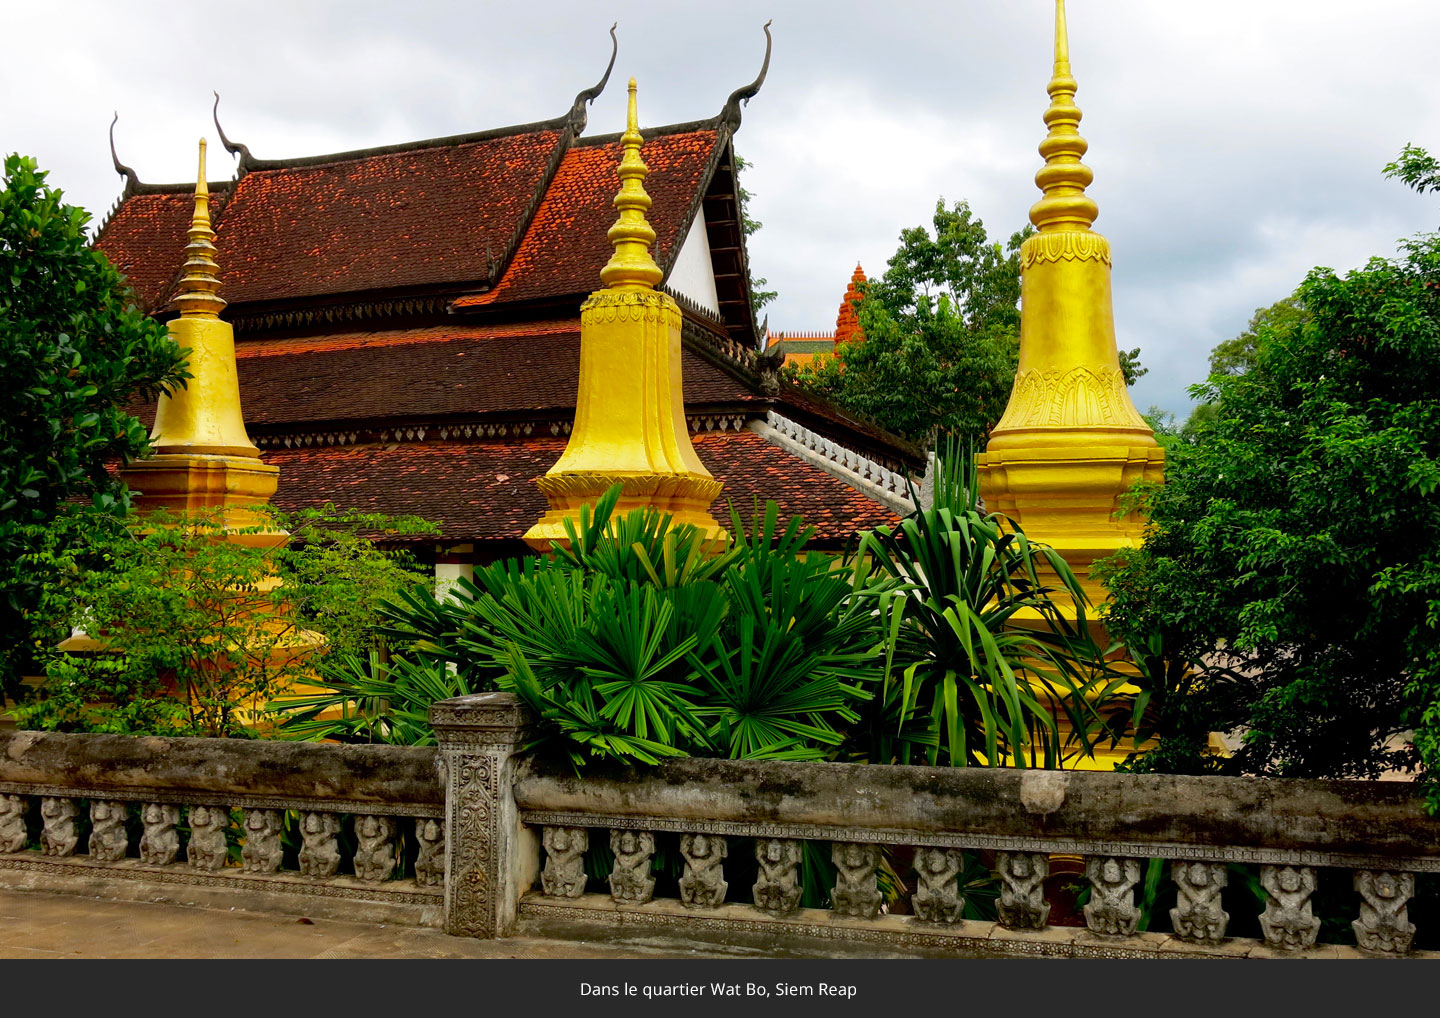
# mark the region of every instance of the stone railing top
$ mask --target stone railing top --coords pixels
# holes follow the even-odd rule
[[[1264,779],[1106,773],[684,759],[643,771],[589,766],[580,778],[564,762],[528,761],[519,773],[514,797],[527,822],[831,840],[1114,855],[1440,871],[1440,821],[1426,815],[1423,797],[1410,783]]]
[[[436,769],[436,749],[375,745],[346,745],[260,740],[149,737],[16,731],[0,733],[0,792],[172,802],[288,807],[319,806],[339,812],[409,812],[439,815],[444,803],[444,791]]]

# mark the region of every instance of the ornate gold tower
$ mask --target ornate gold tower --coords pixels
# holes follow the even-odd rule
[[[582,305],[579,390],[573,430],[562,456],[537,483],[551,507],[524,537],[529,544],[541,551],[567,539],[562,519],[578,519],[580,506],[594,501],[614,484],[622,484],[619,512],[648,505],[672,514],[676,522],[699,526],[711,540],[726,541],[729,537],[708,511],[722,487],[702,465],[691,444],[684,414],[681,366],[681,311],[673,298],[654,289],[663,277],[650,252],[656,235],[644,216],[652,203],[642,184],[649,171],[639,154],[643,140],[638,127],[635,79],[629,81],[627,128],[621,139],[623,151],[617,174],[622,184],[614,202],[620,216],[607,233],[615,251],[600,275],[607,288],[592,293]]]
[[[181,314],[168,325],[178,345],[189,350],[190,379],[186,387],[160,397],[151,436],[155,446],[154,456],[126,464],[121,473],[127,484],[141,492],[135,501],[140,508],[179,512],[210,508],[220,511],[228,528],[245,528],[259,522],[245,507],[267,502],[277,489],[279,467],[265,464],[245,431],[240,402],[232,326],[218,317],[226,302],[221,298],[205,168],[206,141],[199,142],[199,168],[193,214],[182,275],[174,301]],[[247,543],[270,544],[285,540],[283,533],[239,534],[234,538]]]
[[[1050,132],[1038,149],[1046,161],[1035,177],[1043,196],[1029,211],[1038,232],[1022,246],[1022,320],[1018,371],[1008,406],[979,461],[982,491],[988,507],[1016,518],[1029,537],[1055,547],[1075,571],[1093,602],[1104,600],[1104,590],[1088,579],[1092,563],[1140,540],[1142,522],[1134,519],[1115,520],[1119,496],[1141,478],[1158,482],[1163,476],[1163,453],[1130,398],[1119,363],[1113,320],[1109,240],[1090,229],[1099,207],[1084,191],[1094,175],[1080,160],[1089,147],[1078,131],[1081,112],[1074,102],[1077,83],[1070,71],[1064,0],[1057,0],[1054,71],[1047,90],[1052,101],[1043,118]]]

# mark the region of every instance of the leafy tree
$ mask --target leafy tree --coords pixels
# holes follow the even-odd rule
[[[290,686],[308,681],[321,654],[351,657],[371,651],[378,602],[415,583],[408,555],[382,552],[365,533],[413,534],[435,529],[419,520],[337,513],[329,506],[293,514],[265,513],[266,529],[286,528],[292,539],[269,547],[229,539],[219,518],[210,514],[133,516],[86,529],[84,544],[52,527],[47,575],[59,578],[46,586],[37,608],[49,630],[83,630],[95,646],[47,653],[46,679],[37,694],[13,710],[21,727],[51,730],[223,736],[252,734],[255,721],[269,699]]]
[[[913,441],[928,445],[937,433],[949,433],[980,448],[1008,404],[1018,359],[1020,278],[1019,247],[1033,228],[1014,233],[1004,245],[990,240],[983,224],[964,200],[948,207],[938,200],[930,228],[919,226],[901,231],[900,245],[883,277],[868,284],[858,310],[865,341],[842,345],[833,357],[818,359],[790,374],[795,381]],[[1137,349],[1121,353],[1128,383],[1143,373]]]
[[[1297,323],[1304,322],[1305,312],[1298,300],[1298,296],[1293,294],[1265,308],[1257,309],[1245,329],[1240,335],[1219,344],[1212,350],[1209,361],[1211,374],[1241,374],[1255,366],[1258,347],[1263,337],[1292,330]]]
[[[1140,767],[1207,768],[1201,744],[1209,731],[1243,732],[1243,746],[1222,766],[1228,770],[1300,776],[1371,776],[1420,761],[1434,774],[1440,766],[1440,444],[1440,236],[1406,241],[1397,260],[1376,259],[1343,277],[1326,268],[1312,270],[1293,298],[1261,313],[1243,371],[1216,374],[1191,392],[1214,408],[1210,420],[1168,451],[1166,483],[1140,495],[1153,527],[1144,547],[1109,562],[1103,573],[1112,595],[1107,617],[1111,631],[1157,660],[1151,674],[1176,676],[1163,662],[1190,665],[1195,674],[1187,696],[1172,698],[1160,750]],[[1402,737],[1414,725],[1413,747]]]
[[[183,356],[164,327],[139,311],[119,271],[86,242],[87,212],[64,202],[61,190],[50,187],[33,159],[11,154],[5,160],[0,202],[0,377],[5,378],[7,397],[0,406],[0,685],[12,699],[18,691],[18,670],[26,664],[37,637],[26,619],[41,595],[35,561],[26,561],[56,536],[47,527],[59,517],[72,517],[76,525],[63,531],[83,540],[86,522],[101,514],[122,513],[128,501],[123,485],[106,472],[106,464],[122,456],[142,456],[149,448],[144,428],[124,410],[130,399],[184,382]]]
[[[1397,178],[1413,189],[1422,194],[1428,191],[1440,191],[1440,161],[1430,155],[1425,149],[1407,144],[1396,161],[1387,164],[1384,169],[1384,175],[1388,178]]]

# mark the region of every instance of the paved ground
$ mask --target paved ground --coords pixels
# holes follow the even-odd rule
[[[529,958],[691,958],[728,956],[700,951],[680,951],[569,940],[563,941],[526,938],[486,941],[450,937],[436,930],[356,923],[170,905],[101,900],[68,895],[0,890],[0,959],[39,958]]]

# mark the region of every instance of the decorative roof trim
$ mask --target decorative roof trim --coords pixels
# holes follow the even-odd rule
[[[901,514],[915,512],[915,503],[901,493],[911,490],[908,478],[770,410],[763,421],[755,419],[746,426],[772,444],[833,476],[858,492]]]
[[[719,116],[720,121],[729,125],[732,132],[739,129],[741,118],[741,104],[748,105],[749,100],[758,93],[766,78],[770,61],[773,41],[770,30],[773,19],[767,21],[763,27],[766,38],[766,49],[761,69],[755,80],[731,93]]]
[[[546,420],[436,424],[428,422],[383,427],[335,428],[295,431],[257,432],[251,437],[259,448],[267,449],[448,441],[471,441],[498,438],[517,438],[544,437],[547,432],[551,437],[569,436],[573,427],[572,420]],[[745,428],[747,419],[744,413],[688,414],[686,420],[690,432],[696,434],[720,431],[739,432]]]
[[[374,299],[316,307],[300,307],[247,312],[242,304],[237,311],[234,305],[226,316],[237,332],[359,321],[391,317],[445,314],[454,296],[435,297],[413,296]]]
[[[611,74],[618,52],[618,40],[616,34],[617,22],[613,23],[609,31],[612,41],[612,52],[609,62],[601,79],[597,84],[577,94],[568,118],[573,133],[577,136],[582,134],[588,122],[587,105],[592,103],[603,91]]]
[[[118,109],[114,114],[109,130],[109,138],[110,150],[115,171],[125,178],[125,186],[121,197],[127,197],[135,192],[142,185],[135,170],[119,161],[115,143],[114,131],[115,125],[118,121]]]
[[[670,276],[697,214],[702,214],[703,204],[728,143],[728,136],[721,135],[717,137],[715,144],[689,203],[676,235],[677,239],[666,256],[665,262],[659,266],[663,271],[662,288]],[[706,234],[707,248],[709,244],[708,228]]]

